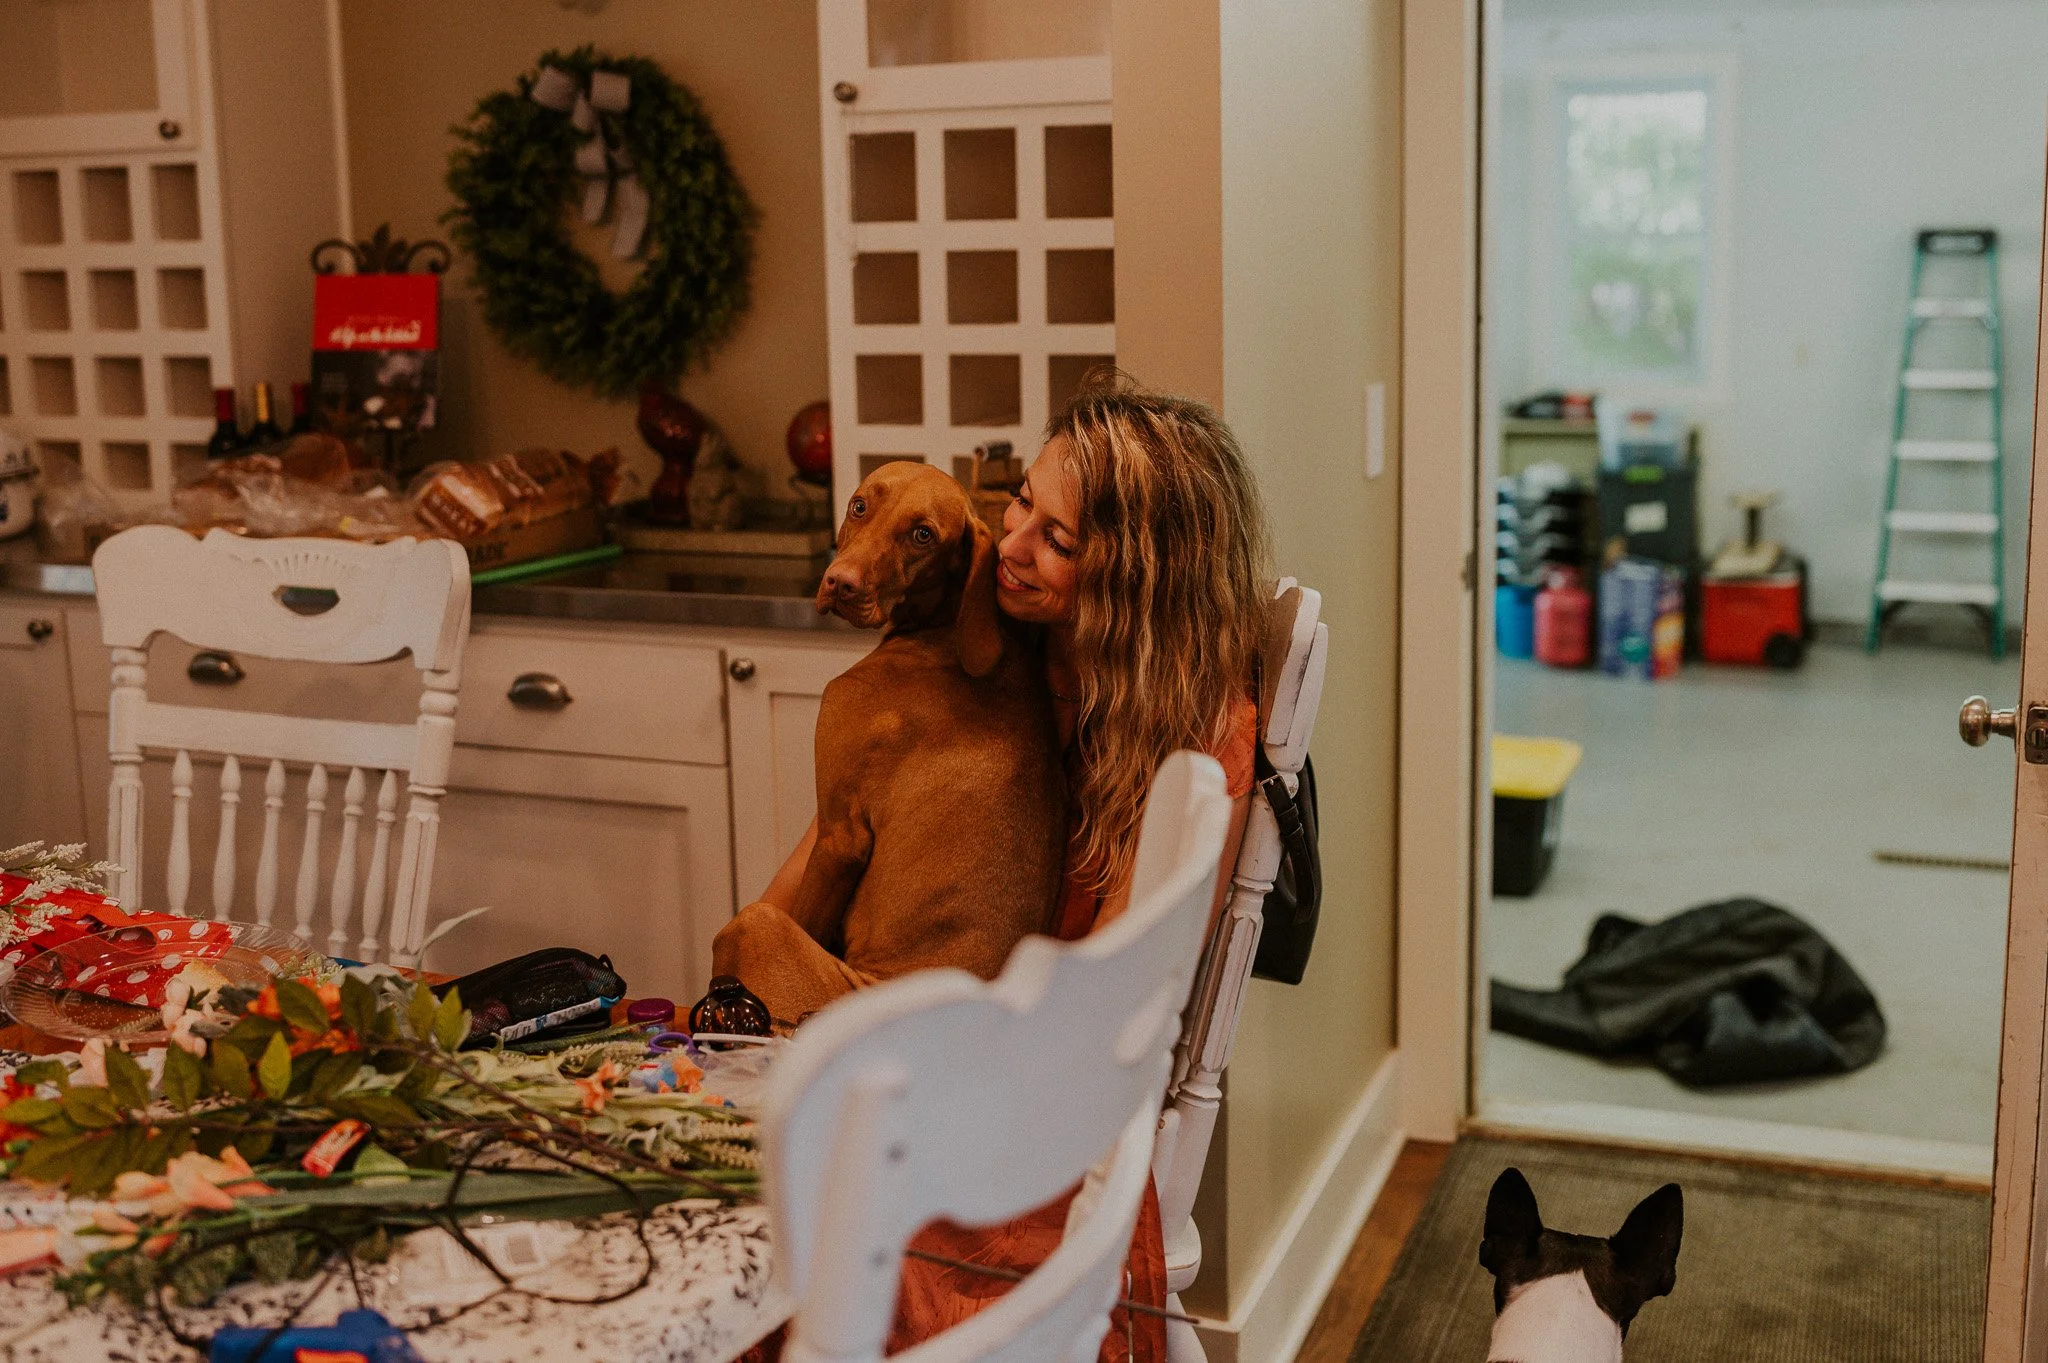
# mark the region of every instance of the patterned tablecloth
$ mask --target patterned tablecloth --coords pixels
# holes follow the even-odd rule
[[[764,1209],[680,1201],[655,1210],[644,1225],[653,1265],[648,1283],[621,1299],[594,1307],[560,1299],[603,1297],[632,1285],[646,1261],[631,1217],[620,1214],[563,1227],[574,1239],[555,1247],[544,1267],[516,1279],[512,1290],[491,1283],[474,1288],[468,1306],[426,1300],[446,1295],[437,1230],[407,1237],[383,1265],[359,1265],[355,1285],[344,1272],[328,1278],[297,1319],[325,1325],[360,1302],[409,1332],[415,1350],[430,1363],[544,1363],[553,1359],[605,1360],[609,1363],[726,1363],[789,1317],[791,1307],[770,1284],[767,1216]],[[0,1356],[17,1363],[67,1363],[87,1359],[187,1361],[195,1357],[154,1317],[113,1302],[69,1311],[48,1270],[0,1276]],[[223,1325],[277,1323],[312,1290],[317,1279],[270,1286],[250,1282],[227,1291],[209,1308],[177,1313],[182,1332],[201,1339]],[[0,1069],[23,1057],[0,1052]]]

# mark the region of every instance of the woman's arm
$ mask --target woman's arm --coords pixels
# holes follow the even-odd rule
[[[799,842],[759,896],[760,900],[772,904],[786,913],[792,909],[818,834],[817,820],[815,815]]]

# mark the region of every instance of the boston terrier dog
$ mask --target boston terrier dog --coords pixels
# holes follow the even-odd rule
[[[1494,1275],[1496,1316],[1487,1363],[1621,1363],[1625,1333],[1644,1302],[1672,1291],[1682,1231],[1683,1201],[1680,1186],[1668,1183],[1638,1204],[1611,1238],[1569,1234],[1544,1228],[1533,1190],[1519,1169],[1507,1168],[1496,1180],[1488,1199],[1479,1261]]]

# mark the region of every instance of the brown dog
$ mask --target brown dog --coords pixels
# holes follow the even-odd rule
[[[1048,929],[1064,853],[1064,789],[1049,695],[1039,666],[1006,632],[996,604],[994,539],[955,480],[929,466],[894,461],[868,476],[853,494],[817,598],[818,609],[885,633],[876,649],[825,688],[816,733],[817,839],[789,913],[762,901],[745,907],[714,940],[714,972],[738,976],[782,1019],[797,1020],[854,988],[922,968],[951,966],[991,979],[1023,936]]]

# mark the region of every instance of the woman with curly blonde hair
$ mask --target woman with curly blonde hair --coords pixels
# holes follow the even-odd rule
[[[1013,619],[1039,629],[1068,774],[1068,858],[1052,931],[1066,940],[1085,936],[1126,909],[1143,805],[1157,767],[1173,751],[1193,748],[1218,758],[1234,805],[1214,902],[1225,897],[1248,811],[1257,734],[1255,674],[1271,592],[1265,519],[1253,479],[1234,437],[1211,409],[1195,401],[1152,393],[1113,371],[1099,376],[1049,421],[1045,443],[1005,516],[997,569],[997,605]],[[993,1303],[1058,1247],[1069,1201],[1066,1197],[1003,1225],[970,1229],[940,1222],[919,1232],[904,1263],[889,1353],[929,1339]],[[1148,1191],[1132,1245],[1126,1293],[1151,1311],[1117,1308],[1101,1351],[1101,1363],[1165,1363],[1163,1237],[1156,1200]],[[763,897],[773,904],[792,889],[810,849],[808,836]],[[746,1363],[777,1356],[772,1345],[749,1355]]]
[[[1085,390],[1051,420],[1045,445],[1006,516],[997,576],[999,606],[1011,617],[1045,627],[1047,674],[1066,746],[1071,810],[1070,854],[1057,935],[1077,937],[1120,913],[1127,902],[1137,831],[1151,778],[1167,754],[1184,747],[1208,752],[1222,760],[1238,810],[1220,881],[1227,883],[1251,782],[1256,720],[1252,691],[1270,589],[1264,511],[1237,441],[1211,409],[1191,400],[1148,393],[1119,375]]]

